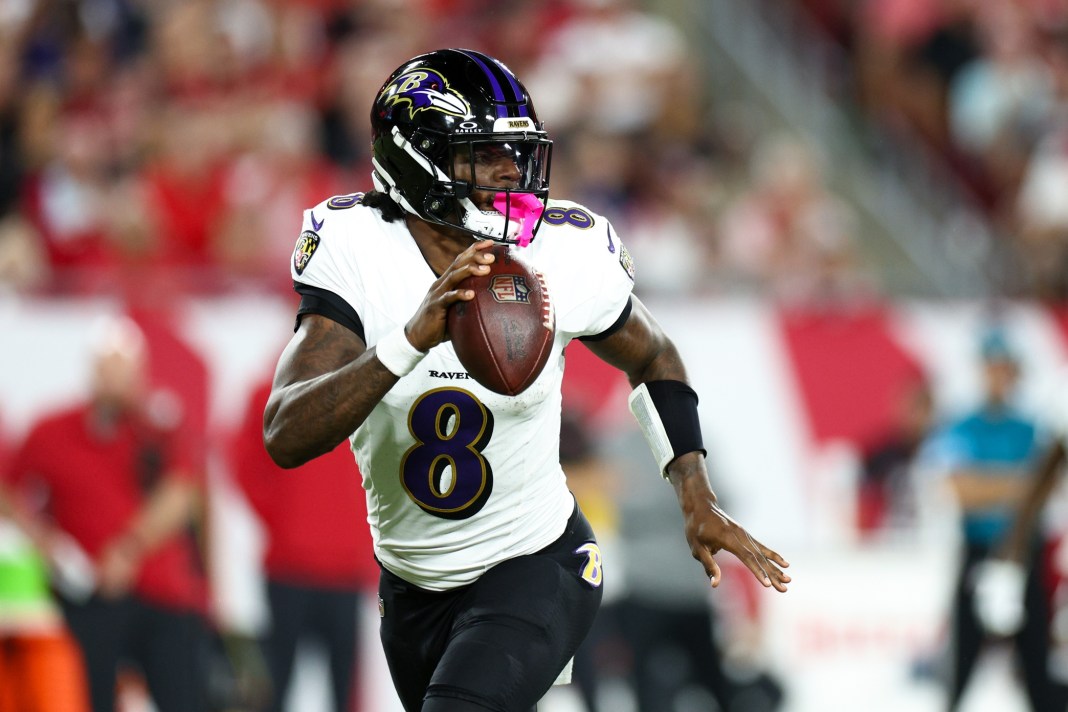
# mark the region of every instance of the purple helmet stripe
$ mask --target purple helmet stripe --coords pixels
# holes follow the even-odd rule
[[[496,109],[498,118],[504,118],[508,116],[508,108],[505,104],[509,101],[493,69],[484,61],[482,56],[477,53],[465,50],[458,50],[463,54],[473,60],[483,71],[489,79],[495,100],[499,103]],[[507,77],[514,97],[511,101],[518,109],[519,116],[529,116],[526,106],[522,101],[522,94],[515,80],[506,72],[497,67],[496,69],[503,75]]]
[[[487,64],[477,55],[472,52],[461,50],[461,52],[473,60],[483,71],[489,79],[494,96],[494,98],[498,104],[496,108],[498,118],[507,117],[507,110],[503,103],[506,101],[502,87]]]
[[[504,74],[517,98],[521,100],[524,94],[524,93],[514,77],[509,71],[503,71]],[[529,115],[525,102],[521,102],[518,107],[519,111],[519,116],[524,117],[528,117]]]

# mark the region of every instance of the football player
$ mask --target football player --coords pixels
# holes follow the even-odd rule
[[[602,561],[593,532],[568,489],[559,461],[563,349],[573,339],[582,339],[603,360],[625,372],[634,388],[630,403],[664,477],[677,492],[690,549],[715,587],[721,579],[715,555],[723,549],[738,557],[765,586],[786,591],[785,559],[753,538],[720,508],[707,478],[696,400],[677,350],[632,291],[634,266],[609,221],[576,203],[548,199],[551,143],[522,84],[503,63],[473,50],[443,49],[409,59],[387,78],[371,108],[374,192],[334,197],[307,211],[290,268],[300,300],[294,336],[280,358],[264,421],[265,446],[278,464],[291,468],[328,451],[348,437],[364,481],[375,552],[382,569],[380,584],[381,637],[396,689],[407,712],[530,711],[555,681],[567,681],[570,660],[593,621],[601,597]],[[555,311],[555,343],[548,364],[529,388],[515,396],[498,395],[471,379],[449,344],[446,311],[474,294],[458,286],[466,277],[489,272],[494,243],[508,244],[544,275]]]

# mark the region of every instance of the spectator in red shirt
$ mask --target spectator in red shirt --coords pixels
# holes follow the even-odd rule
[[[143,334],[131,321],[112,323],[93,347],[92,389],[89,401],[38,420],[15,453],[6,477],[27,530],[56,566],[53,575],[65,617],[84,655],[94,712],[114,712],[117,675],[122,664],[134,663],[141,671],[158,712],[195,712],[206,709],[205,659],[208,638],[205,624],[206,588],[195,546],[188,532],[199,502],[203,464],[200,448],[184,437],[179,408],[162,406],[149,392],[146,379],[146,350]]]
[[[268,539],[264,563],[271,627],[264,641],[264,654],[275,689],[269,710],[283,709],[291,678],[297,645],[305,637],[319,640],[329,655],[333,699],[336,712],[352,709],[358,640],[358,612],[362,593],[377,589],[379,569],[374,559],[367,521],[365,495],[347,443],[295,470],[283,470],[273,463],[263,446],[262,416],[270,390],[269,381],[256,388],[248,403],[244,420],[232,443],[231,462],[235,477],[264,526]]]

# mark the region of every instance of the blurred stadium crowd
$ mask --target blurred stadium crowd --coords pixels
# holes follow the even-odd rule
[[[0,29],[0,282],[14,290],[50,294],[150,291],[161,295],[289,288],[283,265],[300,211],[321,196],[369,189],[367,114],[372,97],[393,60],[444,43],[499,53],[526,80],[557,143],[553,191],[613,215],[637,250],[650,243],[641,289],[673,293],[718,293],[740,289],[765,290],[794,303],[878,294],[880,265],[866,263],[857,248],[858,215],[829,188],[821,148],[784,133],[763,130],[750,112],[718,103],[692,54],[700,49],[677,25],[629,0],[552,0],[536,3],[468,0],[256,1],[25,0],[5,3]],[[1059,191],[1066,172],[1063,145],[1068,56],[1063,3],[1052,1],[798,0],[849,53],[838,90],[872,122],[891,136],[905,127],[940,154],[1007,242],[1015,279],[996,287],[1032,296],[1063,296],[1068,222]]]
[[[157,318],[184,300],[258,296],[295,302],[287,267],[304,210],[329,196],[370,189],[368,110],[382,81],[401,59],[441,46],[473,47],[502,58],[526,84],[555,142],[551,192],[609,215],[639,265],[638,295],[672,303],[737,295],[755,296],[791,310],[848,313],[895,298],[862,245],[863,215],[830,185],[833,170],[820,146],[756,118],[745,106],[720,103],[697,55],[705,48],[668,11],[680,3],[626,0],[9,0],[0,3],[0,298],[30,301],[114,299],[136,313],[152,349]],[[1068,0],[794,0],[847,54],[837,90],[859,116],[895,140],[919,140],[940,156],[1004,241],[1007,281],[989,286],[993,294],[1052,305],[1068,293]],[[760,605],[745,587],[726,596],[730,621],[718,622],[703,585],[656,598],[674,563],[659,554],[675,546],[673,514],[642,486],[647,472],[621,479],[609,471],[643,466],[632,437],[610,441],[618,456],[610,466],[598,458],[619,422],[599,412],[617,386],[576,355],[566,395],[590,421],[589,433],[571,423],[562,444],[579,496],[607,551],[619,546],[631,596],[606,599],[606,614],[575,669],[588,711],[599,709],[674,709],[773,710],[783,705],[784,691],[761,657]],[[916,522],[911,487],[901,473],[931,429],[939,389],[909,367],[880,398],[882,432],[866,431],[853,534],[863,540]],[[290,595],[293,577],[317,584],[306,548],[324,533],[299,488],[274,494],[235,464],[247,497],[265,522],[299,530],[307,540],[268,555],[268,574],[278,574],[271,603]],[[262,658],[238,650],[225,630],[228,689],[219,710],[264,707]],[[368,593],[372,573],[328,572],[324,581]],[[264,396],[259,387],[239,409],[251,439]],[[829,336],[824,324],[795,324],[790,349],[804,350],[808,335]],[[678,649],[663,654],[644,620],[674,631]],[[251,447],[245,443],[204,442],[199,456]],[[668,692],[686,688],[697,697],[657,708]],[[184,367],[164,358],[152,371],[174,377]],[[834,394],[856,400],[847,377]],[[885,357],[885,342],[875,340],[865,353]],[[211,438],[203,411],[194,429]],[[612,698],[620,679],[631,693]],[[822,358],[826,340],[809,347]],[[340,557],[353,550],[334,540]]]
[[[1067,292],[1068,215],[1061,197],[1067,174],[1065,133],[1068,128],[1068,6],[1060,0],[1020,0],[987,2],[980,0],[874,0],[859,3],[836,0],[798,0],[834,41],[846,49],[850,64],[840,88],[885,131],[894,134],[906,130],[940,155],[982,206],[1008,245],[1013,266],[1011,283],[1000,285],[1022,295],[1061,300]]]
[[[261,2],[254,0],[167,2],[49,0],[6,3],[0,24],[3,42],[0,58],[0,282],[19,291],[49,294],[138,293],[141,297],[247,289],[289,290],[284,269],[301,211],[323,196],[369,189],[367,116],[372,97],[395,60],[444,43],[499,53],[529,86],[557,143],[552,190],[613,215],[635,246],[656,243],[645,264],[644,290],[681,293],[714,292],[732,285],[769,286],[801,299],[868,284],[853,254],[850,211],[824,187],[818,150],[793,139],[751,137],[738,120],[718,120],[686,37],[675,25],[628,2],[557,0],[536,3],[466,0]]]

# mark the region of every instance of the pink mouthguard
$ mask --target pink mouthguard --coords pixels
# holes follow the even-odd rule
[[[520,229],[516,237],[519,248],[528,246],[533,237],[533,229],[544,210],[544,205],[534,195],[527,193],[518,193],[510,194],[502,192],[496,194],[493,205],[500,212],[511,220],[519,221]]]

